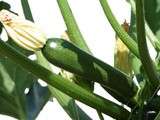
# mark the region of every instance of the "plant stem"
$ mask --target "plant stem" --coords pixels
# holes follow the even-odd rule
[[[67,1],[68,0],[57,0],[57,2],[61,11],[61,13],[65,22],[66,26],[67,26],[67,30],[66,33],[68,36],[70,41],[76,45],[78,47],[91,54],[92,54],[85,41],[83,37],[77,24],[71,9]],[[86,89],[92,92],[93,92],[94,88],[94,82],[91,80],[86,80],[85,78],[78,76],[74,74],[74,82]]]
[[[146,20],[145,21],[145,26],[146,34],[154,48],[158,51],[160,51],[160,42],[159,41],[150,28]],[[136,15],[135,1],[133,0],[129,0],[133,13]]]
[[[137,29],[137,33],[138,45],[140,56],[141,61],[147,75],[148,75],[149,81],[152,85],[153,89],[154,92],[156,90],[158,85],[159,85],[159,81],[158,76],[156,71],[155,66],[152,61],[150,57],[149,52],[147,46],[145,31],[144,16],[144,11],[143,0],[136,0],[136,15]]]
[[[113,14],[108,4],[107,0],[99,0],[101,5],[108,20],[113,28],[116,32],[116,33],[123,42],[130,50],[131,52],[135,54],[135,56],[139,58],[139,55],[137,43],[130,37],[120,25]]]
[[[21,4],[23,9],[23,11],[25,18],[33,22],[34,22],[34,21],[30,8],[28,1],[29,0],[21,0]]]
[[[20,65],[25,69],[29,71],[41,79],[42,79],[50,85],[56,88],[74,98],[96,109],[102,111],[102,112],[111,116],[114,118],[119,119],[127,119],[129,115],[129,113],[127,110],[120,106],[104,98],[97,95],[92,94],[79,86],[75,84],[70,82],[64,78],[61,77],[55,74],[43,67],[30,60],[22,54],[1,40],[0,41],[0,50],[2,54],[3,54],[14,61],[16,63]]]
[[[159,112],[155,119],[153,120],[160,120],[160,112]]]
[[[100,120],[104,120],[104,118],[101,112],[99,111],[97,111],[97,113],[99,117]]]
[[[86,51],[87,52],[91,53],[91,52],[86,43],[85,42],[85,41],[79,29],[75,19],[71,10],[67,1],[68,0],[57,0],[57,2],[61,11],[63,18],[67,27],[67,32],[71,41],[80,48]]]

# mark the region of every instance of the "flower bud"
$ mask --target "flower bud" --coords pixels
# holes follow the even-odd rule
[[[8,34],[17,44],[25,49],[29,50],[30,51],[36,51],[43,47],[46,42],[47,39],[45,35],[35,24],[16,15],[6,10],[1,10],[0,13],[0,21],[3,25]]]

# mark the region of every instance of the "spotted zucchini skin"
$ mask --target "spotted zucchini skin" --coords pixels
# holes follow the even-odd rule
[[[48,40],[42,50],[43,55],[44,55],[49,62],[53,64],[66,70],[81,76],[85,77],[86,79],[95,81],[100,83],[104,86],[112,90],[112,91],[116,91],[117,93],[129,98],[134,96],[137,90],[137,88],[132,84],[134,84],[128,76],[107,64],[96,58],[85,52],[71,43],[65,40],[57,38],[51,38],[53,39],[48,39]]]

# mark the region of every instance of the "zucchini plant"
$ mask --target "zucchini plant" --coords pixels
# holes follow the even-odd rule
[[[70,117],[72,120],[91,120],[91,118],[76,104],[75,99],[95,109],[96,110],[100,120],[103,120],[103,114],[108,115],[117,120],[160,120],[160,97],[157,95],[160,87],[159,76],[159,57],[160,46],[159,35],[159,25],[158,23],[160,2],[148,0],[127,0],[126,2],[131,5],[131,15],[130,26],[126,22],[121,26],[117,21],[111,10],[107,0],[98,0],[106,17],[116,33],[117,43],[117,52],[115,52],[115,66],[113,67],[94,56],[86,43],[84,38],[79,29],[67,0],[57,0],[58,5],[62,14],[65,23],[67,27],[68,40],[60,38],[47,38],[43,32],[35,25],[31,10],[29,5],[28,0],[21,0],[21,3],[25,18],[21,18],[15,11],[11,11],[9,3],[1,1],[0,4],[0,33],[4,27],[7,33],[9,39],[5,42],[1,37],[0,40],[0,90],[0,113],[23,120],[34,120],[47,102],[54,97]],[[95,82],[99,84],[103,89],[120,102],[123,104],[121,105],[117,104],[114,102],[96,94],[93,91]],[[158,55],[154,58],[151,58],[147,44],[147,40],[149,40]],[[60,67],[61,71],[58,75],[54,73],[51,68],[51,64]],[[47,87],[43,87],[38,83],[38,79],[45,81],[48,85]],[[37,60],[31,60],[27,57],[33,54],[37,56]],[[28,93],[23,92],[28,88],[30,89]],[[124,105],[128,106],[130,110],[126,109]],[[71,76],[67,77],[68,72]]]

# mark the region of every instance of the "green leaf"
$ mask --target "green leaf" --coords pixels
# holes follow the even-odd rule
[[[155,49],[156,51],[160,51],[160,42],[153,32],[153,29],[152,31],[148,24],[148,21],[145,20],[145,27],[146,35]],[[133,17],[133,20],[136,13],[135,2],[135,0],[129,0],[129,4],[130,2],[132,13],[131,11],[132,16],[131,14],[131,22],[135,22],[132,20]],[[133,27],[132,28],[134,31]]]
[[[31,83],[32,85],[32,80],[29,80],[28,78],[31,74],[26,71],[23,69],[18,65],[17,65],[13,62],[7,58],[6,57],[0,58],[0,78],[1,76],[0,83],[1,83],[0,88],[3,93],[4,96],[7,96],[8,99],[10,95],[12,97],[8,100],[12,100],[13,108],[15,109],[18,116],[17,117],[21,119],[26,119],[26,112],[25,105],[26,107],[25,100],[25,96],[24,92],[26,88],[30,88]],[[3,108],[7,107],[7,104],[2,104],[6,107],[1,107],[0,110],[1,108],[3,112]],[[13,112],[16,112],[13,110],[12,108]],[[6,114],[8,113],[3,113]],[[8,101],[7,99],[6,101]]]
[[[152,98],[153,99],[149,101],[146,107],[148,110],[157,112],[157,114],[160,110],[160,96],[154,96],[156,97]]]
[[[26,97],[27,101],[26,99],[27,105],[27,119],[30,120],[35,120],[35,119],[39,113],[42,109],[43,107],[48,101],[51,95],[48,89],[48,87],[43,87],[37,82],[35,82],[31,87],[29,93],[26,95],[27,99]]]
[[[159,40],[160,38],[160,20],[159,22],[160,18],[160,0],[144,0],[145,12],[145,16],[146,20],[148,23],[153,32],[155,33]]]
[[[36,115],[42,110],[37,108],[38,105],[40,109],[41,108],[43,107],[45,103],[44,102],[40,102],[36,104],[36,107],[34,104],[36,100],[35,97],[36,95],[36,98],[39,98],[39,101],[48,101],[49,98],[40,98],[39,94],[36,93],[32,91],[34,93],[28,92],[33,95],[32,96],[26,95],[24,92],[26,88],[30,89],[31,86],[33,90],[34,89],[37,89],[33,87],[35,83],[33,81],[37,79],[35,76],[34,76],[29,72],[25,70],[20,66],[16,64],[5,56],[1,54],[0,59],[0,102],[1,100],[0,105],[4,107],[1,107],[0,109],[0,113],[15,117],[15,118],[22,119],[28,119],[28,117],[32,116],[32,119],[29,120],[31,120],[35,119]],[[18,46],[9,38],[10,39],[6,42],[9,44],[17,50],[26,55],[30,55],[32,53],[23,49]],[[36,111],[35,113],[31,113],[30,115],[27,115],[31,112],[26,108],[30,108],[32,105],[32,109]],[[41,92],[42,96],[43,96],[47,93]],[[28,99],[32,99],[32,102],[27,101]],[[40,87],[39,88],[38,90],[45,89],[41,87]],[[46,90],[48,94],[48,89],[45,88]]]
[[[17,105],[15,103],[14,97],[11,95],[5,92],[3,91],[5,90],[0,90],[0,106],[1,106],[0,110],[0,114],[4,114],[7,115],[17,118],[19,118],[19,114],[17,112]]]
[[[41,109],[47,101],[48,101],[49,97],[45,97],[47,94],[48,96],[48,88],[44,88],[40,86],[38,89],[36,87],[34,82],[37,78],[35,77],[30,73],[19,66],[9,59],[5,57],[0,57],[0,97],[1,101],[7,101],[5,102],[1,102],[0,105],[5,107],[1,107],[0,109],[0,113],[3,114],[10,115],[17,118],[22,119],[28,119],[28,117],[32,116],[32,119],[29,120],[31,120],[35,119],[36,115],[40,112]],[[28,93],[27,96],[24,92],[26,88],[30,89],[29,95]],[[37,90],[41,91],[41,95],[38,94]],[[44,92],[42,92],[43,89],[47,90]],[[29,110],[36,111],[34,113]],[[38,99],[38,101],[42,101],[41,102],[37,102],[37,97]],[[32,109],[26,109],[29,108],[32,107]],[[31,90],[34,89],[34,91]],[[43,97],[40,96],[45,96]],[[36,93],[35,91],[36,89]]]

